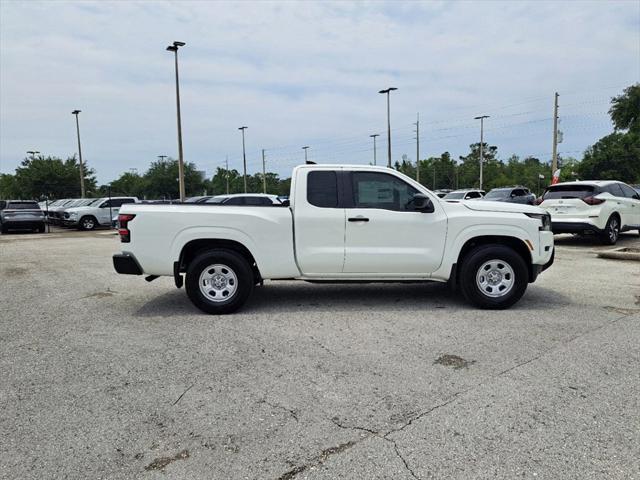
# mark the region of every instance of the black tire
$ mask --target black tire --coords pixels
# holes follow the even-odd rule
[[[93,230],[96,228],[97,224],[97,220],[92,216],[84,216],[86,217],[82,217],[78,223],[78,228],[81,230],[88,231]]]
[[[222,249],[213,249],[201,253],[192,260],[188,266],[185,281],[186,292],[193,304],[205,313],[214,314],[226,314],[235,312],[242,307],[254,289],[254,276],[249,262],[241,255],[232,250]],[[223,300],[215,301],[207,297],[200,287],[200,281],[201,275],[206,275],[205,271],[220,275],[226,275],[233,278],[227,278],[228,286],[232,286],[232,280],[236,285],[234,290],[229,297]],[[224,291],[217,290],[213,285],[209,294],[219,298],[224,297]],[[217,271],[213,266],[225,266],[228,272],[224,273],[224,268]],[[223,297],[217,297],[219,293]]]
[[[3,225],[1,226],[0,227],[0,233],[4,234],[8,233],[8,229]]]
[[[467,254],[462,261],[460,270],[459,283],[463,294],[467,301],[480,308],[487,309],[505,309],[510,307],[522,297],[527,288],[529,272],[526,264],[522,257],[510,247],[496,244],[477,246]],[[488,263],[496,260],[497,269],[495,275],[499,275],[507,281],[511,278],[511,286],[507,288],[501,283],[496,286],[487,285],[485,291],[480,287],[481,279],[489,281],[480,275],[480,269]],[[503,287],[507,290],[502,294],[497,290]],[[494,270],[490,267],[487,271],[493,275]]]
[[[38,229],[37,229],[39,233],[45,233],[45,225],[43,224],[39,226]]]
[[[600,235],[601,242],[605,245],[614,245],[616,244],[620,234],[620,219],[618,215],[612,214],[609,218],[605,227],[605,228]]]

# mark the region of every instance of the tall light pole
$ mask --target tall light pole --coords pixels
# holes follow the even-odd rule
[[[377,163],[377,156],[376,141],[376,137],[380,136],[378,135],[380,134],[373,134],[369,136],[372,138],[373,138],[373,155],[374,163],[372,164],[376,165]]]
[[[307,150],[311,147],[307,146],[302,147],[303,151],[304,149],[305,160],[305,164],[306,164],[308,159],[307,152]]]
[[[479,186],[480,191],[483,187],[483,165],[484,161],[483,156],[483,123],[485,118],[491,118],[487,115],[478,116],[473,119],[480,120],[481,125],[480,142],[480,151],[479,149],[480,157],[480,165]]]
[[[388,139],[388,167],[391,168],[392,166],[391,140],[390,117],[390,92],[398,89],[394,87],[390,87],[379,91],[380,94],[387,94],[387,107]]]
[[[414,125],[416,126],[416,131],[415,129],[416,135],[416,180],[419,184],[420,182],[420,165],[419,142],[420,138],[419,133],[419,112],[417,115],[417,120]],[[434,168],[435,170],[435,165]]]
[[[242,137],[243,159],[243,164],[244,172],[243,176],[244,182],[244,193],[247,193],[247,173],[246,162],[245,141],[245,130],[249,127],[245,126],[243,126],[238,128],[238,129],[242,131]]]
[[[265,151],[266,150],[262,149],[262,157],[263,177],[263,193],[266,194],[266,174],[265,155]]]
[[[552,170],[551,175],[554,175],[558,167],[557,156],[558,134],[558,99],[559,95],[556,91],[554,98],[554,124],[553,139],[552,162]]]
[[[228,157],[227,155],[225,160],[226,178],[226,194],[229,194],[229,170],[228,161]]]
[[[184,203],[185,197],[184,170],[184,164],[182,140],[181,119],[179,84],[178,55],[178,51],[179,47],[185,46],[185,42],[174,41],[172,45],[167,46],[165,50],[174,52],[175,66],[176,94],[177,118],[178,147],[179,173],[179,185],[180,201]]]
[[[78,144],[79,166],[80,178],[81,194],[81,198],[85,198],[85,189],[84,178],[83,163],[81,149],[81,144],[79,128],[79,119],[78,115],[82,111],[77,109],[71,112],[76,117],[77,137]]]

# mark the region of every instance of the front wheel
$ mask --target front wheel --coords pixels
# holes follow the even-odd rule
[[[96,220],[94,217],[86,216],[88,217],[82,217],[80,220],[79,225],[79,229],[87,231],[95,229],[97,224]]]
[[[617,215],[612,215],[608,220],[604,230],[600,236],[602,243],[606,245],[615,245],[619,237],[620,229],[620,221]]]
[[[224,314],[231,313],[241,308],[253,290],[254,284],[254,278],[252,270],[246,259],[234,251],[223,249],[213,249],[200,254],[188,266],[186,275],[185,284],[187,294],[194,305],[204,312],[212,314]]]
[[[526,263],[518,253],[509,247],[495,244],[477,247],[467,254],[462,262],[460,273],[460,284],[462,292],[466,299],[477,307],[488,309],[503,309],[508,308],[518,301],[526,290],[528,282],[528,271]]]

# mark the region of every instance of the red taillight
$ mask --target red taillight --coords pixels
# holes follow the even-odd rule
[[[598,205],[604,203],[605,200],[603,199],[599,199],[592,196],[589,196],[582,198],[582,200],[589,205]]]
[[[122,243],[130,243],[130,232],[128,228],[128,223],[135,218],[135,214],[119,214],[118,219],[119,227],[118,232]]]
[[[541,196],[537,198],[535,202],[536,205],[539,205],[544,201],[542,196]]]

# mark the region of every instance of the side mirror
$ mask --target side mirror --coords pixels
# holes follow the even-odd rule
[[[289,207],[290,205],[290,200],[288,199],[286,200],[281,201],[282,205],[286,207]]]
[[[419,211],[425,213],[431,213],[435,211],[434,206],[430,198],[426,195],[421,193],[417,193],[412,198],[411,202],[415,211]]]

